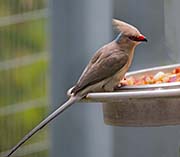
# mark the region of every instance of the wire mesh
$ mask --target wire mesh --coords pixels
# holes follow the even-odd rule
[[[0,156],[13,146],[44,117],[48,108],[47,101],[48,103],[47,84],[48,79],[47,74],[48,61],[47,42],[47,23],[48,17],[47,0],[1,0],[0,3],[0,77],[0,149]],[[48,156],[48,148],[49,144],[48,135],[48,128],[44,129],[21,148],[14,156],[31,157]]]

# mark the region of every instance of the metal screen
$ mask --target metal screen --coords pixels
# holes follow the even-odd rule
[[[47,21],[48,17],[47,0],[1,0],[0,3],[0,156],[13,146],[42,119],[46,115],[48,101],[47,98],[47,83],[48,79],[47,74],[48,59],[47,46]],[[13,156],[34,157],[42,156],[44,157],[48,156],[48,128],[41,130],[41,133],[36,135],[28,142],[22,146],[20,150]]]

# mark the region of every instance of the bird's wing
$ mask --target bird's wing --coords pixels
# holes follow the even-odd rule
[[[112,76],[118,71],[126,65],[128,61],[128,55],[116,49],[111,51],[107,53],[102,52],[106,50],[102,49],[101,51],[97,52],[97,53],[92,59],[88,65],[77,83],[73,89],[72,88],[72,93],[76,94],[76,93],[89,86],[97,83],[107,78]]]

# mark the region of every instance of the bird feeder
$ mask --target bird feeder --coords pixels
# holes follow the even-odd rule
[[[116,92],[94,93],[89,93],[85,99],[85,101],[97,102],[101,102],[103,104],[103,108],[104,122],[109,125],[118,126],[134,126],[138,127],[147,126],[156,126],[171,125],[175,125],[180,124],[180,82],[175,82],[171,83],[166,83],[146,85],[132,86],[126,86],[119,88]],[[133,76],[135,77],[143,75],[155,74],[160,71],[164,72],[168,72],[172,71],[175,67],[180,67],[180,63],[175,65],[163,66],[127,73],[126,77]]]

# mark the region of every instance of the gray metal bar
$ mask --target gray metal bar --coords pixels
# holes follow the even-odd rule
[[[48,57],[46,52],[40,52],[35,54],[29,55],[27,55],[22,57],[18,57],[16,58],[3,61],[0,61],[0,71],[13,69],[18,68],[24,66],[30,65],[37,62],[41,61],[45,60],[44,61],[48,60]]]
[[[42,9],[40,10],[39,10],[28,12],[23,13],[15,15],[8,16],[2,17],[0,17],[0,27],[8,26],[11,25],[25,22],[39,19],[46,18],[50,15],[49,14],[48,9]]]
[[[48,140],[45,140],[31,144],[29,144],[22,146],[23,147],[19,150],[17,150],[17,151],[14,155],[13,153],[13,157],[22,157],[36,153],[40,153],[39,152],[48,150],[50,144]],[[0,152],[0,157],[3,157],[9,152],[7,151],[3,152]]]
[[[77,80],[88,61],[95,51],[104,44],[110,41],[111,37],[111,18],[112,7],[111,0],[78,0],[74,1],[60,0],[52,0],[50,4],[52,13],[52,24],[51,26],[52,36],[51,71],[51,96],[53,107],[54,109],[65,100],[67,91]],[[76,104],[55,121],[51,126],[52,143],[51,152],[52,157],[62,156],[63,157],[100,157],[98,156],[108,157],[112,156],[111,129],[102,123],[102,118],[103,118],[101,106],[95,105]]]
[[[40,108],[45,107],[47,106],[47,102],[45,101],[47,101],[45,97],[39,97],[41,98],[31,100],[29,101],[24,102],[15,104],[11,104],[3,107],[0,107],[0,116],[7,116],[18,113],[18,112],[22,112],[25,111],[29,109],[36,108]]]

